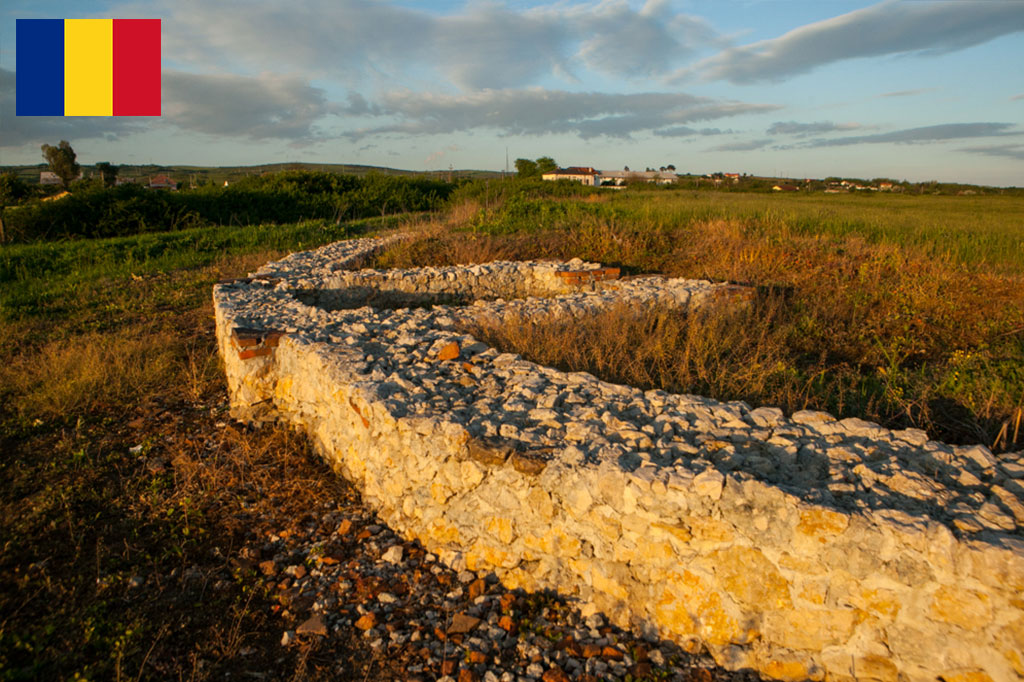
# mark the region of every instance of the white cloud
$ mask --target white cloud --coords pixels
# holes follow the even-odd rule
[[[918,89],[913,89],[889,92],[878,95],[881,98],[904,97],[909,96],[913,96],[937,90],[937,88],[922,88]]]
[[[64,139],[71,141],[100,138],[112,140],[127,135],[155,130],[169,125],[190,132],[255,140],[281,139],[296,144],[307,143],[322,137],[317,128],[317,122],[341,108],[327,100],[323,90],[313,87],[300,78],[270,74],[254,77],[226,75],[198,75],[165,70],[162,76],[163,103],[161,117],[37,117],[15,116],[15,73],[0,68],[0,113],[4,134],[0,140],[0,146],[12,148]]]
[[[958,151],[995,157],[1003,158],[1007,158],[1020,161],[1024,161],[1024,145],[1018,144],[1013,145],[994,145],[971,147],[958,149]]]
[[[934,1],[911,1],[888,0],[873,6],[795,29],[777,38],[728,49],[682,72],[680,77],[699,74],[709,80],[727,80],[737,84],[782,80],[790,76],[809,72],[825,64],[847,59],[909,53],[926,54],[942,54],[974,46],[1002,36],[1024,31],[1024,2],[1013,0],[1000,2]]]
[[[892,143],[905,144],[939,142],[949,140],[988,137],[1024,135],[1024,131],[1011,130],[1015,124],[1009,123],[977,122],[973,123],[962,123],[944,124],[906,129],[878,134],[813,140],[804,145],[811,147],[822,147],[882,143]]]
[[[225,75],[198,75],[172,71],[163,73],[164,119],[169,123],[186,130],[220,136],[246,138],[255,140],[282,139],[294,142],[308,142],[320,136],[316,128],[316,122],[339,108],[327,101],[323,90],[309,85],[305,80],[298,77],[266,74],[256,77]]]
[[[728,152],[749,151],[758,150],[772,144],[772,140],[764,139],[741,142],[729,143],[716,146],[709,149],[706,151],[723,152]]]
[[[674,126],[666,128],[658,129],[652,131],[655,136],[662,137],[677,137],[710,136],[728,134],[732,134],[736,131],[729,129],[724,130],[717,128],[710,128],[696,129],[685,126]]]
[[[373,0],[299,0],[285,4],[272,0],[161,0],[164,14],[164,57],[173,63],[206,70],[213,65],[222,70],[300,72],[314,77],[335,79],[351,85],[365,78],[391,83],[413,71],[439,73],[451,83],[465,90],[526,86],[552,74],[569,78],[578,68],[588,68],[607,76],[654,76],[667,74],[698,47],[724,45],[713,29],[701,19],[680,13],[663,0],[649,0],[642,9],[634,9],[624,0],[557,4],[518,12],[492,2],[471,3],[463,11],[442,15]]]
[[[854,130],[862,126],[857,123],[836,123],[828,121],[823,121],[811,123],[800,123],[793,121],[786,122],[774,122],[765,132],[770,135],[788,135],[800,138],[823,133]]]
[[[508,134],[536,135],[566,133],[575,134],[585,139],[600,136],[623,137],[687,123],[711,120],[749,113],[775,110],[778,106],[718,100],[681,93],[662,93],[614,94],[594,92],[576,92],[531,88],[519,90],[489,90],[461,95],[450,95],[405,91],[384,93],[372,106],[359,96],[350,98],[350,111],[392,118],[394,122],[347,133],[352,138],[393,133],[410,135],[427,134],[443,134],[485,128]]]

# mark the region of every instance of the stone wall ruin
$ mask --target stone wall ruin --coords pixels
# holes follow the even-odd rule
[[[995,456],[983,446],[947,446],[916,430],[890,431],[875,424],[806,410],[786,417],[781,410],[609,384],[584,373],[562,373],[495,350],[455,329],[460,317],[584,316],[607,305],[665,303],[690,309],[736,293],[721,284],[654,277],[619,280],[617,270],[588,263],[521,262],[404,270],[351,270],[386,243],[381,239],[357,239],[286,257],[241,280],[220,283],[213,291],[219,347],[225,364],[233,415],[250,423],[280,418],[306,431],[330,465],[361,488],[364,499],[394,529],[420,541],[453,567],[496,573],[508,587],[559,590],[618,623],[709,650],[719,664],[733,669],[752,668],[779,680],[1024,680],[1024,458],[1020,452]]]

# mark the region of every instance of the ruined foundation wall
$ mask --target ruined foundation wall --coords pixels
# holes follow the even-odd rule
[[[1020,453],[995,456],[982,446],[956,447],[935,442],[916,429],[894,432],[858,419],[837,420],[822,412],[801,412],[786,418],[780,410],[608,384],[586,374],[560,372],[494,350],[455,329],[459,317],[581,316],[607,305],[665,303],[691,308],[721,299],[725,288],[707,282],[656,278],[617,280],[617,271],[583,263],[499,263],[455,268],[346,272],[345,267],[382,247],[382,240],[352,240],[271,263],[252,277],[214,287],[217,332],[235,416],[250,421],[282,419],[307,431],[330,465],[360,488],[364,498],[392,528],[420,541],[454,567],[496,573],[508,587],[551,588],[580,599],[585,609],[603,611],[616,622],[710,650],[720,665],[753,669],[778,679],[1024,680],[1024,460]],[[479,300],[470,305],[402,308],[351,306],[419,293]]]

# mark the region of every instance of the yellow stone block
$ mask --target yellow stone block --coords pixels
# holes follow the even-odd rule
[[[811,559],[786,553],[782,553],[779,559],[778,564],[780,568],[791,570],[804,575],[820,575],[826,573],[826,568],[821,563]]]
[[[822,581],[806,581],[798,590],[797,595],[799,598],[816,605],[820,605],[824,604],[827,593],[827,584]]]
[[[614,543],[621,537],[622,531],[621,525],[614,516],[615,512],[607,507],[599,506],[587,514],[585,518],[589,524],[595,527],[604,539]]]
[[[492,517],[486,524],[487,531],[499,539],[503,543],[507,545],[511,543],[515,536],[513,527],[513,523],[510,519],[502,517]]]
[[[661,596],[655,604],[654,613],[657,623],[670,633],[679,636],[693,635],[697,634],[696,626],[686,608],[686,602],[666,586],[662,591]]]
[[[504,548],[497,547],[478,538],[465,554],[467,568],[472,571],[497,568],[497,567],[510,568],[515,567],[519,562],[518,556]]]
[[[647,564],[673,562],[677,560],[678,556],[674,548],[670,542],[666,541],[651,541],[647,542],[642,542],[638,547],[638,555],[641,561]]]
[[[657,522],[653,522],[651,527],[655,535],[662,534],[666,534],[685,544],[691,540],[692,535],[685,527]]]
[[[460,463],[460,471],[462,484],[466,487],[471,488],[475,487],[483,481],[484,473],[476,463],[466,460]]]
[[[450,489],[445,485],[435,481],[430,486],[430,494],[435,503],[443,504],[451,497],[452,493]]]
[[[939,588],[932,597],[929,613],[932,618],[939,621],[960,626],[969,630],[977,630],[985,626],[991,621],[992,613],[992,607],[988,596],[982,593],[957,587],[944,585]]]
[[[745,643],[759,634],[754,630],[741,628],[738,621],[730,614],[719,593],[715,591],[707,581],[687,569],[680,574],[669,575],[665,581],[665,589],[675,595],[677,599],[683,603],[697,624],[697,631],[706,642],[713,646],[721,646],[731,643]]]
[[[735,535],[731,526],[721,521],[711,518],[706,518],[688,516],[684,520],[690,531],[694,540],[715,543],[727,543],[731,542],[735,539]]]
[[[548,494],[544,491],[538,488],[534,488],[527,494],[527,500],[529,508],[525,511],[531,515],[536,514],[543,520],[548,521],[552,519],[554,514],[554,507]]]
[[[736,619],[727,612],[718,593],[712,592],[707,594],[697,602],[697,613],[700,624],[700,634],[708,643],[714,646],[720,646],[730,643],[743,643],[757,636],[757,631],[742,629]]]
[[[542,555],[554,555],[564,557],[577,557],[581,549],[580,539],[568,536],[561,528],[552,528],[546,533],[540,537],[530,534],[522,535],[523,542],[526,547],[535,551]]]
[[[623,585],[613,578],[605,576],[599,568],[595,568],[592,572],[592,584],[595,590],[599,591],[611,596],[620,601],[625,601],[628,596],[628,591]]]
[[[797,527],[797,532],[819,543],[824,544],[832,540],[846,529],[849,523],[849,518],[841,513],[824,509],[807,509],[799,511],[799,521]]]
[[[886,657],[874,655],[867,655],[854,659],[854,677],[859,680],[875,680],[879,682],[899,682],[899,670],[893,661]]]
[[[853,609],[811,609],[795,608],[790,610],[769,612],[765,615],[763,627],[766,639],[792,649],[817,651],[829,646],[846,642],[850,637],[863,612]]]
[[[801,682],[805,680],[811,679],[810,671],[805,663],[798,660],[770,660],[764,665],[763,672],[767,677],[788,682]]]
[[[719,582],[734,600],[762,609],[784,609],[791,605],[789,582],[781,576],[775,566],[757,549],[750,547],[734,547],[711,553],[710,558],[713,563],[716,576]]]
[[[1024,617],[1019,617],[1008,625],[1002,629],[1001,633],[1005,642],[1004,647],[1004,655],[1018,674],[1024,677]]]
[[[946,682],[993,682],[991,677],[983,671],[976,669],[971,670],[961,670],[948,672],[940,674],[940,679]]]
[[[279,400],[290,400],[292,391],[293,381],[292,377],[286,376],[278,379],[276,383],[274,391],[275,397]]]
[[[1024,654],[1022,651],[1015,649],[1004,649],[1003,654],[1004,656],[1018,675],[1024,678]]]
[[[874,589],[865,589],[861,590],[860,601],[857,605],[869,612],[890,619],[894,619],[899,612],[902,606],[898,593],[892,590],[882,588]]]
[[[435,547],[441,545],[454,545],[461,544],[461,538],[458,529],[454,526],[445,522],[441,519],[435,519],[428,524],[426,532],[426,536],[429,542],[423,542],[429,547]]]

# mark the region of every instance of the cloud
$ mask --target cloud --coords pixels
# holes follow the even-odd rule
[[[754,140],[743,142],[729,143],[713,147],[706,151],[727,152],[750,151],[761,149],[771,144],[773,140],[764,139],[759,140]]]
[[[574,34],[584,39],[577,53],[591,68],[606,73],[625,76],[654,76],[668,72],[677,58],[690,56],[697,46],[721,43],[715,31],[703,19],[675,14],[666,0],[650,0],[638,12],[622,0],[571,7],[563,12],[554,11],[555,22],[568,21],[575,29]]]
[[[743,114],[775,110],[778,106],[719,100],[680,93],[658,93],[616,94],[531,88],[519,90],[489,90],[461,95],[452,95],[405,91],[387,92],[371,105],[360,97],[351,98],[347,109],[395,119],[378,127],[349,131],[346,136],[355,139],[367,136],[393,133],[410,135],[441,134],[484,128],[515,135],[574,134],[586,139],[602,136],[626,138],[638,133]]]
[[[200,75],[166,70],[163,75],[164,118],[167,122],[185,130],[219,136],[245,138],[254,140],[281,139],[299,143],[309,142],[321,136],[316,129],[316,121],[341,108],[329,102],[323,90],[312,86],[299,77],[267,74],[256,77],[228,75]]]
[[[685,76],[700,74],[709,80],[727,80],[736,84],[778,81],[794,75],[806,73],[826,64],[848,59],[912,53],[927,55],[953,52],[1024,30],[1024,2],[945,2],[888,0],[879,4],[795,29],[777,38],[728,49],[699,63],[680,75]]]
[[[155,119],[147,117],[110,117],[16,116],[16,77],[15,72],[0,68],[0,129],[4,130],[0,138],[0,148],[18,148],[30,145],[54,144],[62,139],[73,141],[100,138],[111,140],[149,129]]]
[[[675,127],[664,128],[651,131],[655,136],[664,137],[688,137],[700,135],[703,136],[710,136],[726,134],[732,134],[736,132],[730,129],[724,130],[717,128],[705,128],[697,130],[686,126],[673,126]]]
[[[934,142],[970,138],[1001,136],[1020,135],[1024,133],[1010,130],[1016,124],[1008,123],[994,123],[980,122],[978,123],[962,123],[946,124],[906,129],[880,134],[813,140],[807,143],[806,147],[821,147],[881,143],[897,143],[902,144]]]
[[[113,139],[170,125],[191,132],[255,140],[278,139],[301,145],[322,137],[317,128],[317,121],[342,108],[327,101],[324,91],[314,87],[297,77],[268,74],[257,77],[225,75],[199,75],[165,70],[162,76],[163,103],[161,117],[15,117],[15,72],[0,69],[0,116],[4,132],[0,146],[11,148],[63,139],[72,141],[97,138]]]
[[[793,121],[787,122],[774,122],[765,132],[770,135],[790,135],[799,138],[831,132],[854,130],[862,127],[857,123],[836,123],[825,121],[810,123],[800,123]]]
[[[918,89],[895,91],[881,94],[877,97],[884,98],[901,97],[912,96],[937,90],[937,88],[922,88]]]
[[[996,145],[961,148],[956,151],[958,151],[1017,160],[1024,161],[1024,145],[1018,144],[1017,145],[995,146]]]
[[[1024,100],[1024,93],[1023,93],[1010,97],[1010,101]]]
[[[214,64],[225,70],[283,71],[339,80],[352,85],[367,77],[391,84],[411,71],[440,73],[450,82],[465,90],[525,86],[553,74],[573,80],[572,70],[582,67],[613,76],[654,76],[666,74],[700,47],[725,45],[704,20],[677,12],[666,0],[649,0],[640,10],[623,0],[557,4],[517,11],[492,2],[469,3],[463,10],[443,15],[377,0],[304,0],[301,8],[274,0],[159,0],[164,22],[164,57],[174,63],[205,69]]]

